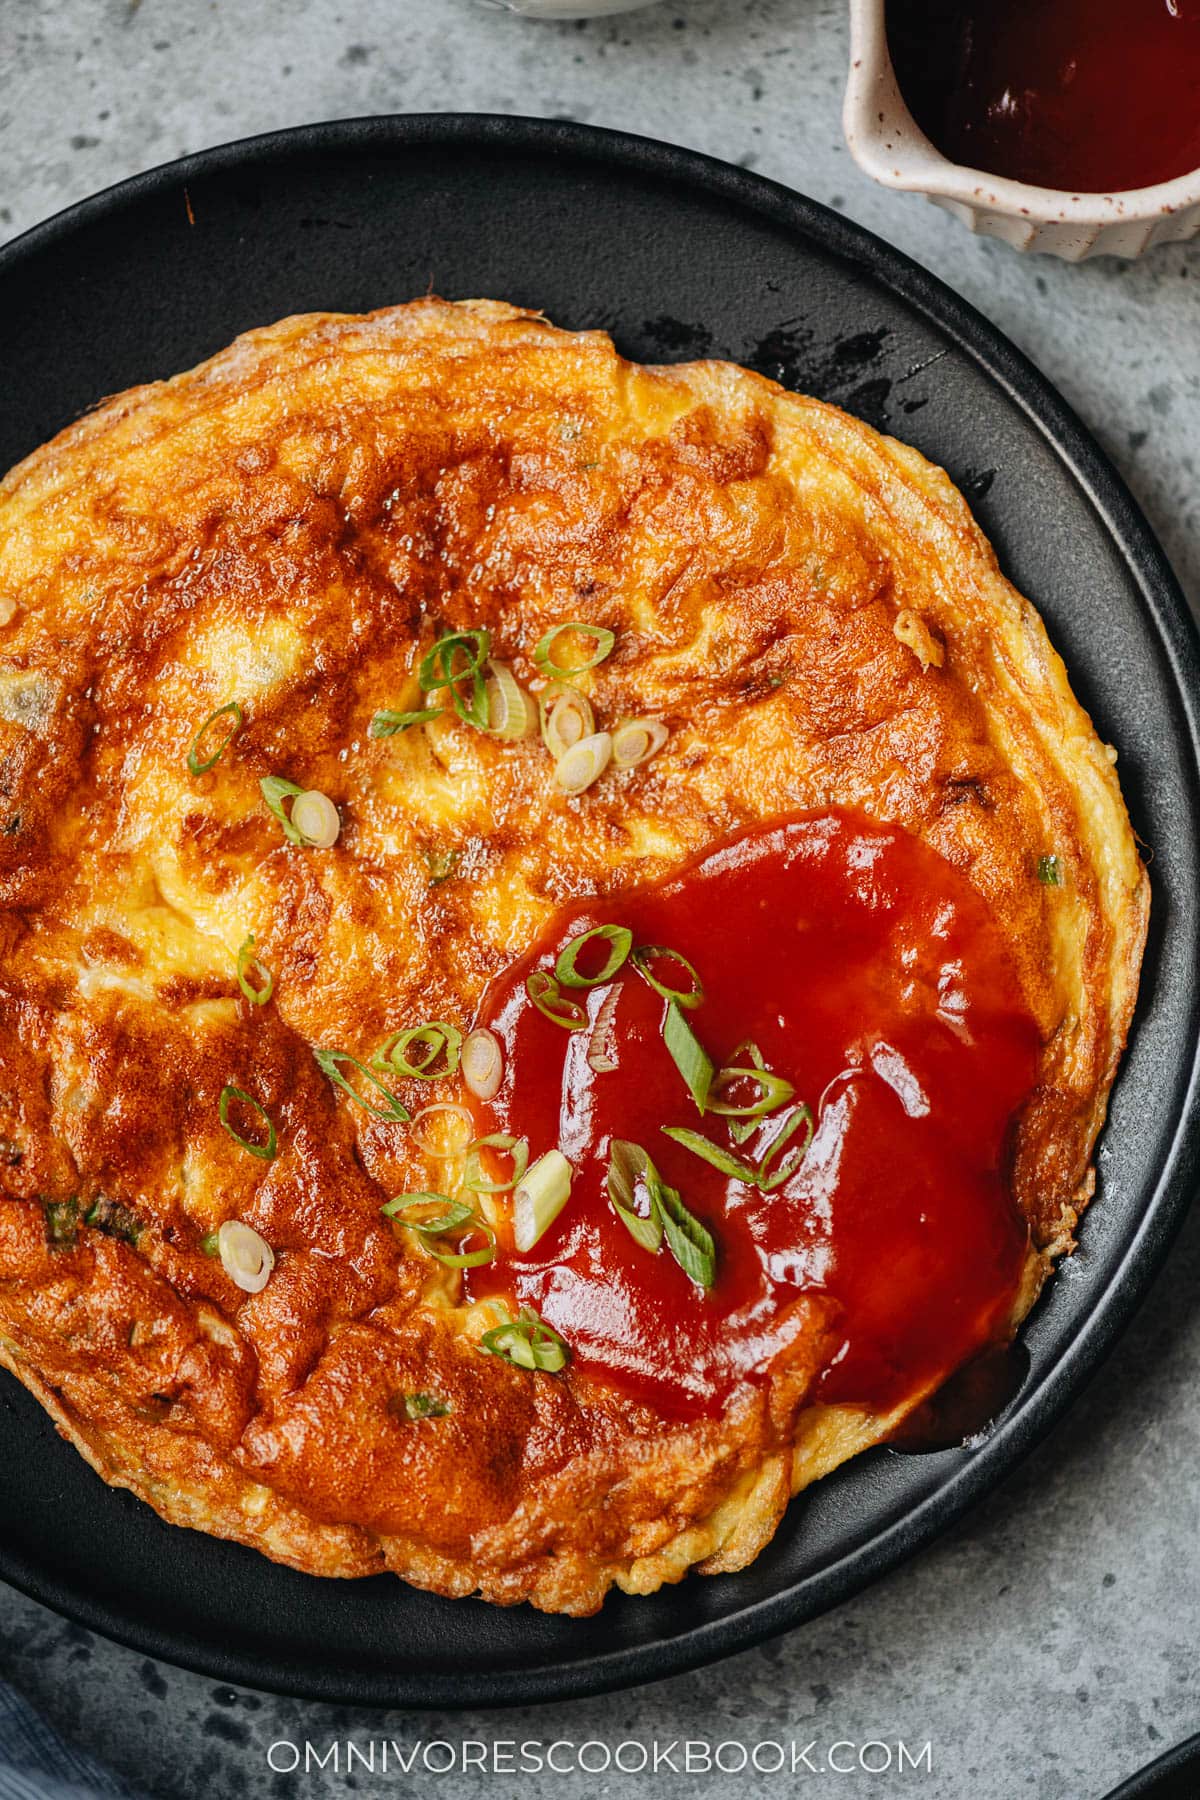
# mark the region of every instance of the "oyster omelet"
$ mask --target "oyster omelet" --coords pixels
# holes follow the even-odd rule
[[[361,317],[308,315],[248,334],[195,371],[113,398],[30,457],[0,485],[0,1352],[105,1481],[129,1488],[170,1521],[238,1540],[314,1575],[395,1574],[437,1592],[588,1614],[614,1584],[631,1593],[752,1560],[799,1488],[893,1431],[956,1367],[1016,1330],[1093,1190],[1092,1154],[1134,1004],[1149,894],[1113,768],[1031,604],[1015,593],[946,475],[854,418],[727,363],[634,367],[598,332],[569,333],[502,303],[427,300]]]

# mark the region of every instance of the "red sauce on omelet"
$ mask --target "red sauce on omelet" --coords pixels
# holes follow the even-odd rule
[[[1200,168],[1200,0],[889,0],[887,12],[890,48],[901,92],[919,126],[943,154],[960,164],[1047,188],[1083,193],[1113,193],[1166,181]]]
[[[727,840],[663,884],[564,908],[538,944],[488,988],[478,1022],[496,1031],[505,1049],[504,1082],[492,1103],[472,1102],[479,1130],[528,1137],[532,1159],[557,1146],[575,1168],[570,1200],[530,1254],[501,1245],[496,1261],[467,1275],[469,1293],[529,1304],[569,1343],[576,1366],[678,1415],[717,1412],[739,1382],[760,1379],[803,1328],[802,1296],[832,1299],[832,1337],[818,1398],[883,1410],[1003,1336],[1026,1254],[1027,1232],[1006,1180],[1011,1123],[1036,1080],[1040,1040],[988,907],[960,872],[910,834],[837,811],[799,816]],[[755,1162],[776,1128],[769,1119],[739,1150],[723,1117],[700,1113],[662,1037],[665,1002],[627,962],[614,978],[621,984],[609,1043],[617,1068],[599,1074],[588,1064],[589,1030],[569,1032],[543,1015],[525,992],[529,972],[552,968],[560,948],[601,921],[630,926],[636,944],[669,945],[689,958],[703,979],[705,1000],[687,1019],[718,1067],[748,1038],[812,1111],[816,1125],[808,1153],[784,1186],[770,1194],[728,1176],[663,1135],[662,1126],[688,1126]],[[611,1138],[637,1141],[717,1242],[716,1281],[706,1293],[663,1248],[655,1255],[635,1242],[608,1202],[606,1182]],[[594,1019],[608,987],[582,994]],[[654,970],[675,985],[680,973],[664,963]]]

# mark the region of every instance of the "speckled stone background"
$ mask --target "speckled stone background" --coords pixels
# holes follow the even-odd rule
[[[265,1755],[270,1743],[430,1739],[783,1739],[932,1745],[932,1771],[790,1776],[659,1774],[667,1794],[835,1791],[847,1797],[918,1792],[930,1800],[1098,1800],[1115,1782],[1200,1726],[1200,1318],[1193,1304],[1200,1267],[1200,1218],[1185,1233],[1143,1313],[1074,1413],[1008,1484],[930,1552],[827,1619],[701,1673],[629,1694],[526,1713],[427,1718],[352,1714],[224,1688],[111,1646],[0,1589],[0,1668],[68,1734],[87,1743],[155,1800],[284,1795],[471,1793],[623,1800],[648,1788],[641,1775],[466,1775],[272,1774]],[[314,119],[396,110],[493,110],[573,117],[673,139],[763,171],[849,213],[939,272],[1033,356],[1097,433],[1149,512],[1194,602],[1200,597],[1200,246],[1168,248],[1131,267],[1104,260],[1074,269],[977,241],[925,201],[876,191],[854,168],[841,139],[839,108],[847,51],[844,7],[835,0],[668,0],[644,13],[584,24],[531,23],[456,0],[0,0],[0,238],[133,171],[228,138]]]

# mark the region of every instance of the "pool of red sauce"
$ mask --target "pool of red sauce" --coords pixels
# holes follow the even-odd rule
[[[837,1320],[819,1397],[881,1409],[948,1373],[1004,1333],[1028,1238],[1007,1186],[1006,1157],[1013,1113],[1034,1085],[1040,1038],[1013,979],[1003,942],[981,898],[947,862],[905,832],[839,811],[799,815],[727,840],[665,883],[565,908],[539,943],[489,987],[479,1016],[504,1042],[505,1080],[492,1103],[472,1103],[480,1131],[528,1136],[533,1158],[558,1145],[576,1169],[570,1201],[530,1254],[502,1246],[496,1261],[467,1275],[468,1293],[530,1303],[570,1344],[576,1365],[678,1416],[717,1412],[739,1382],[758,1380],[797,1337],[801,1296],[831,1296]],[[616,1070],[597,1074],[587,1062],[589,1031],[566,1032],[529,1002],[524,979],[583,929],[605,920],[630,925],[637,943],[670,945],[690,958],[704,978],[705,999],[689,1020],[718,1066],[747,1037],[813,1110],[817,1124],[810,1151],[787,1185],[769,1195],[729,1178],[662,1134],[664,1125],[692,1126],[731,1148],[725,1120],[699,1113],[662,1039],[663,1000],[626,964],[615,1016]],[[606,1201],[610,1138],[639,1141],[718,1242],[717,1281],[705,1294],[663,1250],[655,1257],[633,1241]],[[594,988],[587,1002],[593,1018],[607,989]]]
[[[900,89],[916,121],[935,145],[955,162],[1035,185],[1078,193],[1113,193],[1169,180],[1200,168],[1200,0],[888,0],[889,43]]]

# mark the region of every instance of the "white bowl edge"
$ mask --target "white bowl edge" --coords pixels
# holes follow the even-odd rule
[[[922,193],[955,214],[976,233],[999,238],[1016,248],[1077,260],[1101,253],[1135,259],[1157,243],[1187,239],[1200,232],[1200,170],[1154,186],[1110,194],[1078,194],[1035,187],[951,163],[918,128],[900,94],[887,42],[884,0],[850,0],[851,63],[842,118],[848,146],[858,166],[881,185]]]

